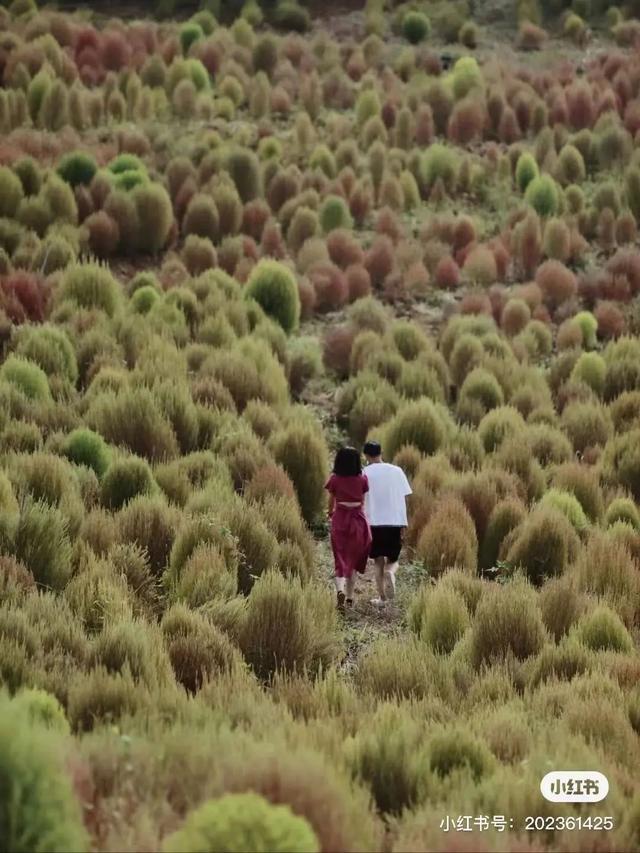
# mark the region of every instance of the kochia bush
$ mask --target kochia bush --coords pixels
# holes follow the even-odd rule
[[[266,313],[277,321],[287,333],[291,333],[297,326],[300,315],[300,302],[297,284],[293,273],[284,265],[276,261],[266,259],[259,262],[253,270],[246,285],[245,292],[246,296],[258,302]]]

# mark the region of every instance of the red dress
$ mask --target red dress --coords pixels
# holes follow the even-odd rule
[[[354,572],[365,573],[371,542],[371,531],[361,505],[354,507],[341,506],[340,502],[361,503],[369,487],[367,477],[363,474],[352,476],[340,476],[332,474],[324,487],[335,497],[335,506],[331,521],[331,541],[335,564],[335,576],[349,578]]]

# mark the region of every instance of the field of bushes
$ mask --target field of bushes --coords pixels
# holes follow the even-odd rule
[[[0,849],[18,853],[73,851],[544,851],[640,851],[640,28],[638,0],[621,9],[593,0],[500,3],[469,6],[465,0],[368,1],[332,16],[294,2],[204,3],[200,10],[165,0],[152,7],[63,11],[15,0],[0,11]],[[354,613],[336,612],[323,488],[336,447],[370,437],[407,472],[413,487],[396,603],[377,614],[362,581]],[[540,779],[554,769],[600,770],[611,790],[597,805],[550,803],[540,796]],[[463,815],[505,816],[507,825],[444,833],[440,822]],[[543,832],[526,830],[527,815],[566,818]],[[594,815],[611,816],[614,829],[570,828]]]

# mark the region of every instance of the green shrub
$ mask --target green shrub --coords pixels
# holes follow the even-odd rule
[[[294,277],[290,270],[279,262],[270,260],[261,260],[252,272],[246,286],[245,291],[246,296],[255,300],[263,309],[265,313],[277,321],[287,333],[292,332],[298,324],[300,313],[300,302],[297,285]]]
[[[412,599],[408,615],[410,628],[436,652],[445,653],[451,652],[470,624],[468,609],[462,596],[449,586],[438,584],[434,589],[424,585]]]
[[[612,499],[606,510],[605,517],[605,523],[609,527],[619,521],[621,521],[631,525],[633,529],[640,532],[640,512],[634,501],[629,498],[623,497]]]
[[[0,846],[4,849],[22,853],[35,850],[60,851],[84,851],[89,849],[88,839],[82,822],[81,809],[74,795],[71,780],[65,772],[60,746],[53,733],[30,721],[24,712],[24,706],[19,699],[11,703],[3,697],[0,706],[0,785],[4,793],[0,810]]]
[[[436,405],[429,400],[420,400],[404,405],[384,429],[384,443],[385,453],[388,458],[393,458],[401,447],[408,444],[415,446],[418,450],[427,455],[435,453],[445,442],[449,425],[444,419]]]
[[[478,426],[478,433],[487,453],[491,453],[498,449],[505,439],[520,435],[525,428],[525,421],[521,414],[514,408],[510,406],[498,406],[484,415]]]
[[[557,510],[547,507],[541,507],[530,514],[515,531],[506,556],[507,561],[523,568],[531,581],[537,583],[546,578],[561,574],[574,557],[578,546],[577,536],[565,515]]]
[[[107,267],[92,262],[73,264],[66,268],[62,275],[59,290],[59,300],[69,300],[81,309],[98,309],[104,311],[110,318],[114,315],[121,302],[121,291],[120,286]]]
[[[14,219],[24,195],[23,188],[20,180],[9,167],[3,166],[0,169],[0,217],[5,217],[9,219]]]
[[[609,413],[603,405],[586,402],[582,403],[577,401],[568,405],[563,411],[561,422],[572,442],[575,452],[582,453],[589,447],[601,446],[606,443],[612,432],[612,425]]]
[[[5,360],[0,371],[0,378],[12,386],[29,400],[44,402],[50,400],[51,394],[46,374],[38,365],[24,358],[12,355]]]
[[[419,699],[439,695],[445,688],[437,657],[426,648],[424,643],[416,637],[404,638],[391,636],[379,639],[370,645],[360,659],[354,677],[359,690],[380,700]]]
[[[488,773],[493,765],[492,757],[485,743],[464,730],[453,728],[448,728],[431,736],[428,746],[429,765],[432,771],[441,777],[446,777],[453,772],[459,770],[467,770],[476,782]]]
[[[319,843],[310,825],[304,818],[296,816],[287,805],[273,805],[256,793],[228,794],[218,799],[207,802],[188,815],[182,828],[166,839],[162,848],[165,853],[194,853],[201,850],[224,850],[233,853],[250,850],[259,853],[285,853],[294,850],[304,853],[319,853]]]
[[[521,193],[525,193],[526,189],[533,180],[539,177],[539,168],[534,156],[527,152],[521,154],[517,161],[515,175],[516,183],[518,188]]]
[[[471,657],[476,667],[512,656],[519,660],[525,659],[537,653],[544,646],[545,630],[534,590],[522,578],[505,585],[493,587],[485,592],[477,607],[471,632]]]
[[[108,673],[104,667],[97,667],[86,673],[77,673],[69,686],[68,709],[67,713],[73,730],[77,732],[89,732],[98,725],[109,726],[117,725],[121,718],[134,715],[150,707],[149,694],[143,686],[135,683],[130,673]]]
[[[134,498],[140,495],[148,495],[154,493],[155,483],[150,467],[146,461],[134,456],[118,460],[111,463],[103,477],[101,487],[101,500],[103,505],[112,510],[119,509]]]
[[[340,228],[351,229],[353,225],[353,221],[347,205],[342,197],[335,195],[329,195],[325,199],[320,210],[320,224],[325,234]]]
[[[272,451],[276,461],[280,463],[290,478],[294,486],[303,517],[308,524],[312,524],[318,517],[325,503],[324,485],[327,474],[327,451],[323,438],[317,431],[302,424],[295,424],[274,435],[272,446]]]
[[[554,472],[552,485],[575,495],[587,516],[592,521],[596,521],[601,517],[603,509],[603,500],[602,491],[599,480],[599,471],[576,462],[559,466]]]
[[[531,180],[525,192],[525,200],[536,212],[540,217],[549,217],[553,216],[558,212],[559,204],[559,191],[555,182],[550,176],[545,174]]]
[[[402,29],[404,37],[412,44],[417,44],[425,40],[429,37],[431,29],[430,22],[427,16],[420,12],[410,11],[404,16],[402,24]]]
[[[310,585],[303,587],[298,579],[286,579],[280,573],[268,572],[256,582],[249,597],[246,620],[241,640],[241,646],[245,657],[259,677],[264,680],[270,679],[276,671],[293,672],[315,672],[333,661],[337,653],[337,629],[335,604],[327,591]]]
[[[609,481],[628,490],[636,501],[640,501],[640,444],[640,429],[634,429],[612,438],[605,447],[603,458],[603,472]]]
[[[140,226],[138,236],[138,246],[141,250],[155,254],[166,244],[173,222],[173,211],[170,197],[164,187],[156,183],[137,185],[132,192],[132,197],[137,213]]]
[[[455,150],[439,143],[435,143],[427,148],[420,162],[420,175],[422,180],[427,188],[432,188],[437,181],[441,181],[446,191],[450,193],[454,190],[458,179],[459,167],[459,156]]]
[[[544,507],[550,507],[557,510],[563,514],[571,524],[575,531],[580,533],[586,530],[589,524],[587,517],[578,499],[570,493],[557,488],[551,488],[544,495],[538,505]]]
[[[606,372],[606,364],[603,358],[598,353],[588,352],[580,355],[573,368],[570,377],[571,381],[581,381],[588,385],[597,395],[601,397],[604,391]]]
[[[585,646],[593,651],[610,650],[629,653],[634,649],[634,644],[632,639],[620,618],[615,612],[605,605],[598,605],[593,610],[582,617],[578,622],[575,629],[576,635]]]
[[[247,149],[237,148],[230,149],[225,161],[225,166],[235,185],[243,205],[261,195],[261,182],[259,162],[254,152]]]
[[[204,31],[197,21],[191,20],[182,25],[179,31],[180,44],[184,55],[187,55],[193,44],[204,37]]]
[[[423,755],[420,749],[420,729],[412,719],[392,705],[382,705],[372,720],[370,727],[360,731],[349,745],[349,757],[356,776],[368,785],[372,792],[378,810],[384,814],[401,814],[404,809],[410,808],[418,803],[424,791],[423,779],[424,775]]]
[[[490,514],[482,541],[479,556],[479,563],[482,568],[489,569],[496,565],[500,555],[502,544],[510,533],[522,522],[525,516],[525,508],[520,500],[513,498],[508,498],[495,504]]]
[[[87,428],[78,428],[68,435],[65,443],[64,452],[67,458],[77,465],[83,465],[93,470],[98,478],[102,477],[110,463],[111,455],[108,446],[100,435]]]
[[[97,165],[94,158],[90,155],[84,152],[76,151],[63,156],[58,165],[57,171],[61,178],[73,187],[81,185],[89,185],[97,171]]]
[[[66,333],[62,329],[48,324],[35,327],[23,326],[16,337],[16,354],[39,365],[48,376],[57,375],[73,384],[77,381],[78,373],[75,351]]]
[[[422,531],[416,549],[416,555],[430,574],[436,576],[450,568],[459,568],[471,573],[475,572],[477,565],[477,541],[475,528],[472,518],[462,502],[456,499],[444,499],[439,504]]]
[[[56,697],[44,690],[36,688],[28,688],[20,691],[14,696],[14,704],[17,709],[26,716],[29,722],[65,734],[69,733],[69,725],[64,710]]]
[[[32,573],[37,583],[43,586],[55,589],[62,589],[71,575],[71,546],[68,535],[68,523],[60,509],[51,506],[43,500],[35,502],[27,500],[22,507],[15,535],[15,555]]]
[[[471,420],[479,420],[483,417],[485,412],[503,405],[504,401],[503,391],[494,375],[486,369],[479,367],[474,369],[466,376],[459,393],[458,406],[459,415],[468,411],[472,412]],[[475,409],[468,409],[469,404],[479,407]]]
[[[301,33],[305,32],[311,27],[311,19],[308,11],[295,0],[278,0],[275,11],[274,20],[275,24],[281,28]]]

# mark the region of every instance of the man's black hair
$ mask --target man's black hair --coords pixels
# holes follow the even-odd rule
[[[337,451],[333,468],[333,473],[339,476],[356,476],[362,473],[362,466],[360,454],[356,448],[352,447],[342,447]]]
[[[365,455],[371,458],[375,458],[381,456],[382,450],[380,443],[375,441],[367,441],[364,446],[363,451]]]

